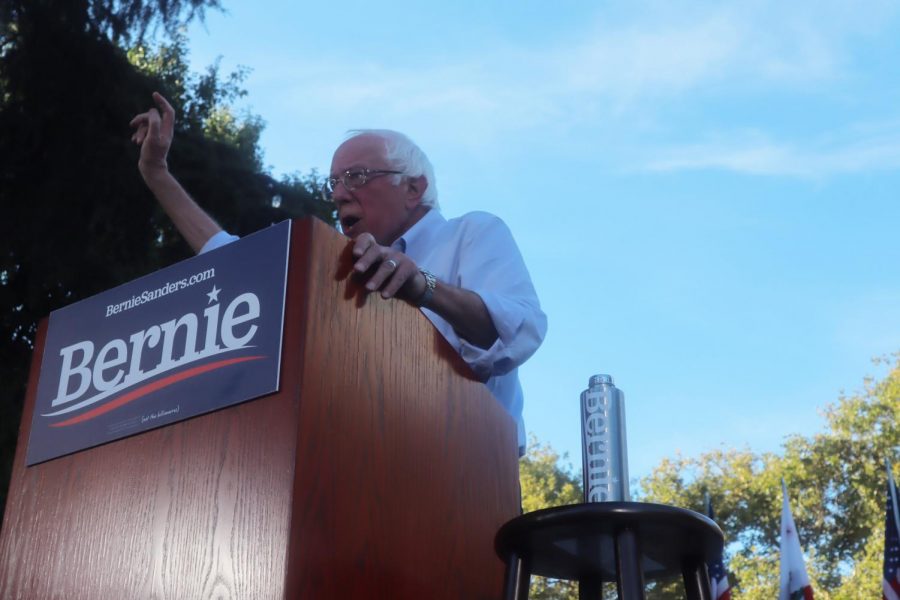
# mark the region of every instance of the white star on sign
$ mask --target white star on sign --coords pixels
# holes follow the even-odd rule
[[[207,295],[209,299],[208,303],[217,302],[218,302],[218,295],[221,290],[219,289],[214,285],[211,291]]]

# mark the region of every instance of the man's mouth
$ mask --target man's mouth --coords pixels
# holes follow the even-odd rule
[[[353,227],[360,221],[360,217],[352,216],[348,215],[340,219],[341,226],[344,233],[349,235]]]

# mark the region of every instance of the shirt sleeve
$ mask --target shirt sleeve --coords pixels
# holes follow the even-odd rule
[[[487,307],[499,337],[489,349],[480,348],[460,338],[459,354],[479,376],[491,377],[508,373],[526,361],[542,343],[547,329],[547,319],[540,307],[539,301],[524,261],[509,229],[501,219],[486,213],[473,213],[474,218],[468,223],[460,248],[459,279],[455,284],[478,294]]]
[[[199,254],[203,254],[209,251],[214,250],[239,239],[239,237],[231,234],[223,230],[221,230],[208,239],[198,253]]]

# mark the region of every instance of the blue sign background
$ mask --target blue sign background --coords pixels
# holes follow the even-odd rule
[[[278,391],[290,231],[290,223],[286,221],[206,254],[200,255],[56,311],[50,315],[26,460],[31,465]],[[188,326],[173,326],[188,313],[194,314],[196,343],[188,343]],[[254,295],[258,299],[259,315],[253,318]],[[139,361],[134,358],[138,347],[141,353]]]

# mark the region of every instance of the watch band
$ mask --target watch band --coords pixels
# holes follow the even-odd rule
[[[424,276],[426,285],[425,290],[415,303],[417,307],[427,307],[431,300],[436,286],[437,280],[435,276],[429,271],[420,267],[419,272]]]

